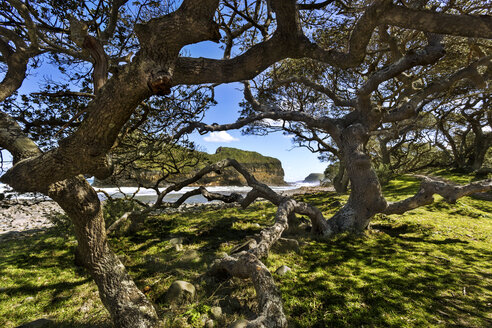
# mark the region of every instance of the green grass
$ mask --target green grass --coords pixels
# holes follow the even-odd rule
[[[282,265],[288,265],[293,270],[285,276],[273,275],[282,293],[286,313],[292,327],[492,327],[492,203],[467,197],[461,199],[455,204],[448,204],[436,197],[436,203],[408,212],[404,215],[377,215],[368,232],[358,236],[343,235],[331,240],[317,240],[304,235],[298,237],[302,244],[299,252],[273,253],[264,261],[272,272]],[[218,325],[222,327],[240,317],[247,317],[255,311],[255,293],[250,282],[237,279],[219,280],[206,274],[211,262],[272,222],[275,208],[265,203],[257,203],[247,210],[233,208],[151,217],[143,230],[133,236],[111,239],[112,247],[122,260],[139,286],[155,304],[167,327],[201,327],[200,317],[208,313],[212,306],[221,306],[226,316]],[[73,266],[73,251],[75,244],[72,238],[58,237],[53,230],[19,240],[0,243],[0,327],[11,327],[43,317],[50,317],[61,327],[105,327],[109,325],[108,315],[99,301],[96,287],[87,274]],[[162,295],[172,282],[177,279],[190,281],[197,286],[198,297],[195,304],[172,310],[163,302]],[[390,182],[383,190],[389,201],[405,198],[418,190],[418,180],[406,176]],[[338,209],[348,197],[331,194],[304,195],[302,199],[318,206],[328,216]],[[183,238],[183,249],[177,252],[169,241],[177,236]]]
[[[490,178],[492,178],[492,173],[486,174],[472,174],[464,172],[461,172],[455,169],[454,170],[444,169],[440,169],[438,170],[433,170],[427,173],[430,175],[437,176],[456,183],[461,184],[466,184],[475,181]]]

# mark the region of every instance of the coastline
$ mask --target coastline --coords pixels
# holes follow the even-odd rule
[[[11,238],[15,238],[23,234],[45,230],[53,226],[49,218],[50,216],[63,213],[63,211],[53,200],[33,199],[19,199],[17,200],[4,200],[0,202],[0,241]],[[301,186],[303,187],[277,191],[281,194],[289,197],[320,192],[327,192],[335,190],[331,187],[309,186]],[[185,204],[181,205],[179,210],[185,210],[190,209],[196,211],[212,206],[219,207],[231,206],[231,204],[218,203],[196,202],[198,203]]]

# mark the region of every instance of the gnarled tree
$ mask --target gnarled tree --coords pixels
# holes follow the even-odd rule
[[[375,105],[373,97],[383,83],[401,76],[406,72],[433,65],[445,55],[446,42],[441,35],[492,39],[492,17],[484,15],[486,8],[478,1],[476,6],[464,8],[464,2],[454,1],[448,6],[411,7],[404,2],[385,0],[350,2],[351,9],[337,1],[311,2],[290,0],[250,1],[243,5],[227,0],[184,0],[178,4],[119,0],[90,2],[80,1],[57,2],[63,7],[52,8],[47,1],[6,0],[0,6],[0,59],[5,69],[0,87],[0,98],[2,102],[20,87],[27,75],[28,64],[48,55],[66,74],[73,74],[73,85],[84,76],[65,69],[78,67],[86,76],[91,72],[92,89],[82,85],[83,91],[91,93],[87,105],[73,117],[80,121],[69,135],[58,141],[56,147],[41,150],[10,114],[0,112],[0,147],[13,154],[14,166],[1,176],[0,180],[18,191],[40,192],[51,197],[64,209],[73,222],[82,260],[97,284],[101,298],[117,327],[153,327],[159,322],[155,309],[133,282],[122,264],[108,246],[100,202],[94,190],[83,178],[82,173],[105,179],[111,172],[111,164],[107,155],[117,143],[126,124],[142,103],[152,97],[165,97],[176,86],[225,83],[254,79],[258,74],[286,58],[308,58],[316,63],[342,69],[363,67],[367,56],[382,49],[371,44],[373,32],[391,27],[415,30],[411,48],[404,48],[401,56],[376,65],[367,78],[352,85],[350,98],[340,97],[334,89],[326,95],[348,109],[338,118],[323,113],[281,109],[277,104],[257,101],[247,86],[245,96],[252,108],[251,115],[231,125],[206,125],[193,121],[172,137],[178,137],[193,130],[214,131],[240,127],[264,119],[302,122],[331,136],[343,155],[353,190],[347,203],[332,219],[317,218],[316,231],[327,236],[343,231],[361,231],[367,226],[372,216],[388,208],[365,148],[369,133],[384,124],[403,120],[415,116],[425,100],[447,90],[457,82],[470,77],[487,81],[490,77],[490,57],[481,55],[450,73],[427,83],[397,103],[381,108]],[[224,42],[224,59],[186,57],[181,52],[185,46],[204,41]],[[253,255],[262,257],[277,235],[277,227],[284,227],[285,216],[296,209],[296,203],[278,199],[279,211],[277,222]],[[251,322],[250,326],[286,326],[284,319]],[[306,34],[315,31],[335,32],[345,25],[345,32],[320,38]],[[241,275],[235,263],[243,261],[241,257],[232,259],[222,267]],[[262,305],[278,306],[269,299],[261,299]],[[252,278],[265,283],[261,275]],[[481,190],[491,186],[484,183]]]

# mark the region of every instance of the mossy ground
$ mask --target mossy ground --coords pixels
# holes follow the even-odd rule
[[[281,265],[288,265],[293,271],[284,276],[273,275],[283,295],[285,309],[292,327],[492,327],[492,203],[467,197],[461,199],[455,204],[448,204],[437,198],[435,203],[401,215],[378,215],[367,232],[358,236],[343,235],[331,240],[314,240],[307,234],[298,237],[302,244],[299,252],[273,253],[264,261],[273,273]],[[247,317],[255,311],[254,290],[249,282],[238,280],[218,280],[205,274],[213,261],[272,222],[275,208],[265,203],[257,203],[247,210],[233,208],[151,217],[143,230],[133,236],[111,239],[112,247],[121,258],[140,288],[155,302],[166,327],[202,327],[200,318],[207,314],[212,306],[220,305],[226,316],[217,326],[223,326],[241,316]],[[109,327],[109,317],[99,300],[96,286],[88,275],[73,265],[74,239],[54,230],[0,243],[0,327],[12,327],[41,318],[52,318],[57,327]],[[177,279],[190,281],[197,286],[198,299],[193,305],[170,309],[162,300],[162,295],[172,282]],[[389,201],[411,196],[418,188],[418,181],[411,177],[400,177],[384,188]],[[347,197],[334,194],[302,195],[303,200],[319,207],[328,216],[336,211]],[[183,249],[177,252],[169,239],[183,237]]]

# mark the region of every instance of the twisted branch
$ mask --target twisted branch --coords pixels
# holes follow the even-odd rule
[[[419,191],[413,196],[401,201],[390,203],[387,208],[382,212],[385,214],[401,214],[421,206],[432,204],[434,201],[433,195],[437,194],[441,196],[449,203],[455,203],[458,198],[481,192],[492,190],[492,179],[482,180],[461,186],[452,184],[452,183],[425,176],[422,176],[422,182]]]

